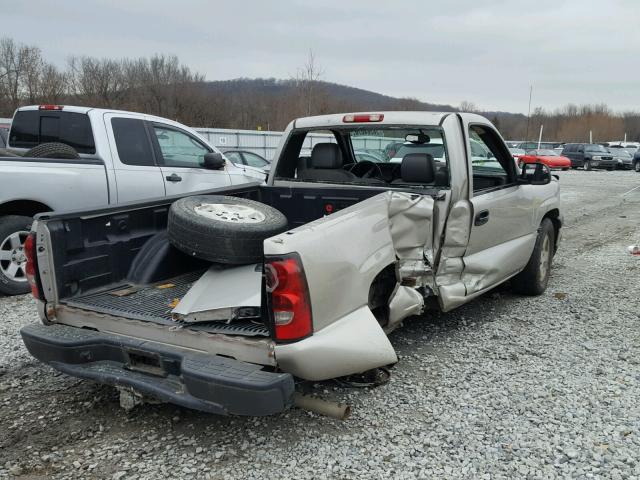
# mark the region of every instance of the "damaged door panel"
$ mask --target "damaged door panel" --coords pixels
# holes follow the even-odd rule
[[[462,276],[464,271],[464,263],[463,258],[468,245],[470,229],[472,206],[468,200],[459,200],[453,206],[448,215],[443,242],[441,246],[436,277],[436,281],[440,305],[443,311],[448,311],[464,303],[467,292]]]

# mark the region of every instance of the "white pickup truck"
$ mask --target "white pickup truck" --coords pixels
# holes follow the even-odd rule
[[[8,137],[8,148],[25,156],[0,156],[0,293],[11,294],[26,293],[29,289],[24,271],[25,263],[22,247],[33,217],[37,213],[119,204],[164,196],[171,196],[265,179],[264,173],[236,166],[219,158],[219,152],[195,131],[181,124],[162,118],[136,113],[74,106],[42,105],[19,108],[15,113]]]
[[[545,292],[562,225],[558,181],[543,164],[528,165],[519,172],[508,149],[491,123],[479,115],[461,113],[386,112],[298,118],[289,125],[279,146],[267,185],[247,185],[90,211],[37,216],[26,244],[27,273],[43,323],[26,326],[20,332],[31,355],[65,373],[136,391],[188,407],[221,414],[266,415],[284,410],[294,403],[295,384],[301,380],[315,381],[361,373],[398,361],[387,335],[411,316],[423,314],[429,305],[448,311],[509,280],[518,293],[536,296]],[[302,148],[307,135],[321,132],[330,136],[307,155]],[[366,148],[377,161],[358,161],[354,153]],[[399,144],[405,151],[399,164],[395,159]],[[474,156],[474,144],[484,146]]]

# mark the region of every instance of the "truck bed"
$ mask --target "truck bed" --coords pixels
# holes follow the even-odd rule
[[[229,335],[258,336],[269,337],[269,332],[266,326],[261,323],[246,319],[241,319],[228,323],[219,321],[196,324],[181,324],[173,320],[171,316],[171,304],[176,299],[182,298],[204,272],[200,271],[185,274],[171,279],[147,286],[138,286],[128,283],[123,283],[103,291],[83,295],[61,302],[67,306],[114,316],[151,322],[160,324]],[[162,288],[168,284],[174,287]]]

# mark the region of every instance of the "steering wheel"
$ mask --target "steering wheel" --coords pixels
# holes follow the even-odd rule
[[[374,162],[368,160],[364,160],[353,164],[346,170],[363,179],[368,178],[375,178],[382,179],[383,177],[382,171],[379,165]]]

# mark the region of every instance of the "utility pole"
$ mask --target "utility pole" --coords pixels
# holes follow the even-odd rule
[[[532,84],[530,87],[529,103],[528,106],[527,123],[526,130],[525,141],[528,141],[528,136],[530,121],[531,99],[532,101]]]
[[[543,132],[543,124],[541,124],[540,129],[538,142],[537,149],[541,149],[540,148]]]

